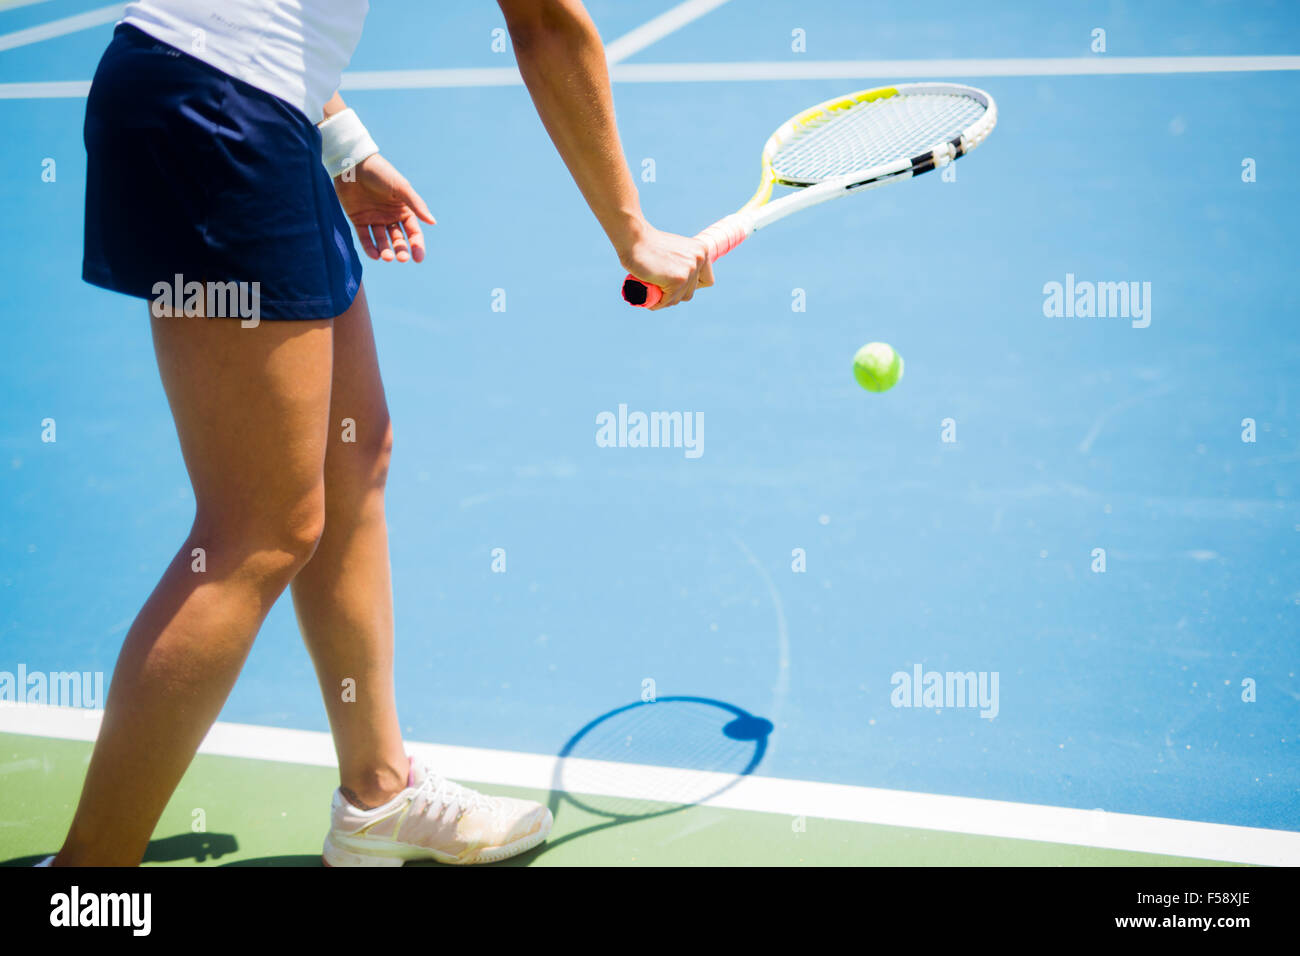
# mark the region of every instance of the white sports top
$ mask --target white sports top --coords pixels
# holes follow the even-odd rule
[[[315,124],[323,118],[323,105],[337,90],[341,74],[351,58],[362,31],[370,0],[204,0],[135,0],[126,5],[123,21],[174,47],[208,63],[227,74],[277,96],[301,110]]]

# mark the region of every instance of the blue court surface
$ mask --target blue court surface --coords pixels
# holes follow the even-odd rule
[[[488,0],[374,3],[343,94],[437,215],[424,265],[367,263],[365,277],[398,441],[388,498],[397,625],[398,699],[410,740],[526,755],[562,756],[590,723],[650,696],[720,701],[723,713],[772,722],[763,746],[731,767],[672,727],[598,759],[1282,831],[1283,862],[1300,863],[1300,365],[1295,256],[1300,190],[1293,155],[1300,63],[1300,7],[1288,2],[958,3],[594,0],[588,6],[611,50],[620,128],[648,217],[659,227],[690,234],[740,205],[753,190],[763,139],[791,113],[841,92],[923,78],[972,84],[997,98],[998,128],[955,172],[829,204],[772,226],[717,266],[718,284],[684,307],[650,315],[619,301],[620,268],[492,37],[504,20]],[[189,527],[194,504],[155,367],[144,305],[80,281],[84,90],[114,19],[86,0],[0,3],[0,97],[5,315],[0,341],[0,670],[110,672],[126,628]],[[221,720],[270,728],[326,731],[319,691],[286,596],[269,617]],[[621,408],[702,419],[698,448],[600,447],[596,417]],[[1137,291],[1128,316],[1050,316],[1051,284],[1120,283]],[[896,675],[972,673],[997,695],[980,707],[946,698],[899,707]],[[850,374],[853,352],[871,340],[890,342],[907,361],[903,381],[884,395],[863,392]],[[682,23],[652,24],[680,6]]]

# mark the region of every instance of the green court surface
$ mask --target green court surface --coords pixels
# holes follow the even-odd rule
[[[743,811],[698,805],[631,820],[612,821],[545,790],[487,786],[486,791],[547,801],[557,815],[551,838],[541,849],[498,865],[672,865],[676,866],[831,865],[951,865],[1102,866],[1218,865],[1208,861],[1069,845]],[[333,768],[199,754],[164,813],[145,860],[148,865],[318,866],[332,789],[338,783]],[[5,819],[0,820],[0,865],[29,865],[57,848],[74,808],[92,746],[87,742],[0,733],[0,771]]]

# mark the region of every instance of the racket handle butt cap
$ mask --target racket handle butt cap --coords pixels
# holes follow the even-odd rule
[[[628,273],[623,283],[622,292],[624,300],[635,307],[650,308],[657,304],[662,299],[662,290],[657,286],[643,282]]]

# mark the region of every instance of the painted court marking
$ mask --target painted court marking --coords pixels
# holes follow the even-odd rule
[[[1129,75],[1151,75],[1300,70],[1300,56],[1242,56],[1208,56],[1001,58],[822,61],[789,61],[714,63],[622,64],[614,69],[614,77],[621,82],[690,82],[844,79],[896,79],[978,77]]]
[[[1173,57],[1020,58],[990,59],[635,64],[615,63],[609,68],[614,83],[746,82],[836,79],[853,80],[895,80],[925,78],[1024,77],[1126,75],[1157,75],[1291,71],[1300,70],[1300,56]],[[521,85],[522,81],[515,67],[362,71],[344,72],[340,86],[342,91],[488,87]],[[80,98],[86,95],[91,82],[73,80],[0,84],[0,99]]]
[[[1285,71],[1300,71],[1300,56],[1253,56],[1189,57],[1164,57],[1029,58],[918,60],[894,60],[631,64],[612,62],[610,73],[614,83],[745,82],[839,79],[850,80],[882,79],[887,80],[977,77],[1136,75],[1154,75]],[[515,67],[486,68],[358,71],[343,74],[341,89],[387,90],[514,85],[522,82]]]
[[[766,777],[751,775],[736,781],[730,774],[612,762],[580,761],[601,772],[583,776],[608,782],[603,796],[650,800],[681,787],[700,793],[732,785],[703,803],[719,808],[1016,839],[1258,865],[1300,866],[1300,832],[1265,829],[1165,818]],[[408,751],[426,758],[448,776],[472,782],[550,790],[559,758],[554,756],[424,743],[408,743]],[[336,766],[332,739],[328,733],[218,722],[204,740],[199,753],[316,766]],[[103,712],[49,706],[0,704],[0,732],[93,742]]]
[[[676,6],[605,45],[607,62],[611,64],[618,63],[728,2],[728,0],[686,0]]]
[[[0,35],[0,51],[11,49],[66,35],[119,20],[125,7],[124,3],[117,3],[7,34]]]
[[[49,0],[0,0],[0,12],[4,12],[21,7],[33,5],[39,3],[49,2]]]

